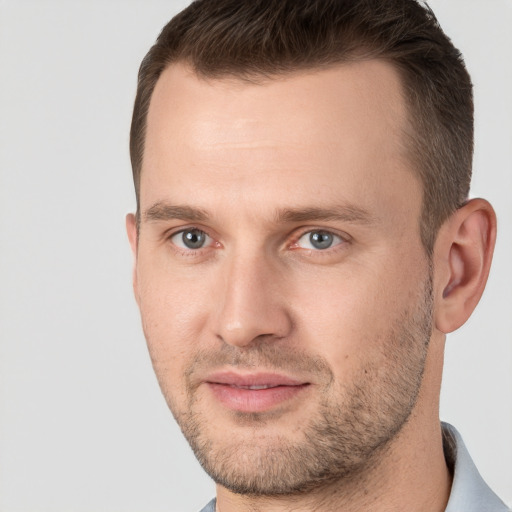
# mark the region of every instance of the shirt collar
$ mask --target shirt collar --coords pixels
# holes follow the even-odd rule
[[[487,485],[480,475],[467,450],[458,431],[451,425],[443,422],[443,441],[446,460],[453,473],[453,480],[450,497],[445,512],[510,512],[506,506]]]

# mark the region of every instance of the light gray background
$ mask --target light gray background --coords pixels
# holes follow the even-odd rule
[[[124,233],[124,215],[134,207],[128,152],[128,132],[139,62],[165,22],[187,1],[95,0],[0,0],[0,512],[196,511],[214,495],[213,485],[200,469],[174,423],[159,392],[146,351],[130,283],[131,257]],[[490,199],[498,212],[500,231],[494,267],[486,293],[471,322],[448,340],[441,416],[458,427],[484,477],[507,502],[512,505],[512,107],[512,2],[508,0],[438,0],[430,2],[444,27],[463,52],[476,85],[476,149],[473,194]]]

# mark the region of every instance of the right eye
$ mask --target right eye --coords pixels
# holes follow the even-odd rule
[[[182,249],[189,250],[197,250],[209,245],[212,243],[212,239],[203,231],[196,228],[189,229],[183,230],[174,234],[170,238],[171,242],[178,247]]]

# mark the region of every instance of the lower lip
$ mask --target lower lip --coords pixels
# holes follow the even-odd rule
[[[262,412],[267,411],[295,398],[307,388],[309,384],[297,385],[285,385],[264,389],[254,390],[236,387],[228,385],[208,382],[207,385],[219,402],[226,407],[235,411],[251,413]]]

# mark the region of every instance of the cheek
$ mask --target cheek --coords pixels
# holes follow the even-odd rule
[[[170,272],[159,272],[156,266],[147,266],[148,272],[143,266],[138,274],[139,305],[141,314],[143,327],[153,365],[159,378],[165,373],[167,379],[175,381],[180,378],[187,361],[197,348],[208,316],[208,305],[206,299],[209,295],[199,279],[180,280]]]
[[[297,328],[301,340],[311,346],[308,348],[328,360],[334,370],[347,376],[370,363],[378,365],[385,356],[384,349],[384,341],[390,328],[408,306],[406,297],[411,295],[404,288],[411,288],[412,279],[418,279],[405,271],[399,280],[393,272],[388,272],[389,266],[383,263],[377,267],[368,265],[356,265],[351,267],[349,272],[337,271],[321,279],[321,287],[318,280],[308,284],[303,281],[301,286],[295,286],[293,302]]]

